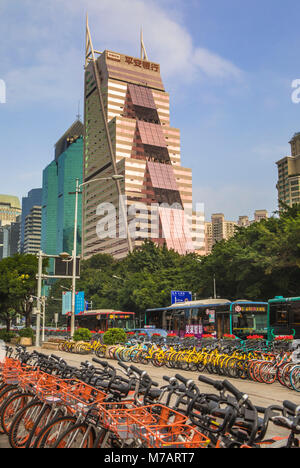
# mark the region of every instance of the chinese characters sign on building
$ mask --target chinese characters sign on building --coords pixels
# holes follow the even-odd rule
[[[144,69],[153,71],[158,72],[160,71],[160,66],[157,64],[150,62],[138,59],[132,57],[126,56],[125,59],[125,63],[130,64],[128,65],[133,65],[136,67],[142,68]]]
[[[194,325],[186,325],[186,328],[185,333],[187,334],[202,335],[203,333],[203,326],[201,325],[197,325],[198,324]]]
[[[136,58],[128,56],[124,56],[113,52],[107,51],[107,59],[117,62],[122,62],[128,65],[132,65],[133,67],[137,67],[141,69],[142,69],[159,73],[160,71],[160,65],[149,61]]]

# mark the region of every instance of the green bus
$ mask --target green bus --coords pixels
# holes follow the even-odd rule
[[[300,339],[300,297],[285,298],[282,296],[276,296],[275,298],[268,301],[269,306],[268,311],[268,326],[269,334],[268,339],[271,340],[277,335],[293,335],[295,339]]]

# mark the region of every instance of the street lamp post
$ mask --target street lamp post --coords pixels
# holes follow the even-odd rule
[[[214,272],[213,277],[213,291],[214,299],[218,298],[217,297],[216,282],[216,276]],[[196,260],[199,262],[201,262],[201,260],[199,259]]]
[[[45,340],[45,331],[46,311],[46,297],[45,294],[42,298],[42,318],[43,322],[42,329],[42,342],[46,341]]]
[[[214,299],[218,298],[217,297],[216,286],[216,278],[215,273],[213,277],[214,292]]]
[[[75,203],[75,208],[74,231],[74,235],[73,250],[72,254],[73,260],[72,283],[72,308],[70,328],[71,337],[72,339],[75,331],[75,307],[76,285],[76,269],[77,247],[77,234],[78,212],[78,197],[80,189],[79,180],[77,177],[76,182],[76,189],[75,196],[76,194]]]
[[[109,180],[114,180],[119,185],[119,181],[124,179],[124,175],[115,174],[109,177],[98,178],[79,184],[79,178],[76,179],[75,204],[74,230],[73,248],[72,257],[73,261],[72,284],[72,307],[70,325],[70,334],[72,339],[75,331],[75,309],[76,287],[76,269],[77,247],[77,235],[78,213],[78,197],[81,193],[81,188],[87,185],[98,181]],[[131,238],[128,238],[129,246],[132,251],[131,242]],[[128,225],[126,220],[127,235],[129,235]],[[123,205],[122,206],[124,211]],[[123,217],[124,213],[123,211]]]

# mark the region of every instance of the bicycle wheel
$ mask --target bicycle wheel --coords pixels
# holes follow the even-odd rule
[[[164,366],[165,362],[165,358],[164,354],[161,353],[161,351],[158,351],[153,354],[153,359],[152,364],[156,367],[160,367]]]
[[[35,423],[44,406],[42,402],[37,401],[33,401],[26,405],[22,410],[17,413],[10,426],[9,434],[9,442],[12,448],[25,448],[26,444],[35,425]]]
[[[2,390],[0,394],[0,416],[1,414],[2,409],[11,396],[16,393],[20,393],[19,392],[16,386],[12,385],[6,385]],[[0,420],[0,434],[4,434],[5,433],[1,426],[1,418]]]
[[[103,428],[98,432],[95,439],[94,446],[93,448],[121,448],[122,446],[121,442],[113,433],[108,430]]]
[[[67,429],[59,438],[53,446],[53,448],[93,448],[95,440],[95,434],[94,430],[91,426],[84,423],[78,423]]]
[[[300,366],[296,366],[291,370],[290,375],[290,382],[292,387],[295,391],[300,392]]]
[[[65,351],[65,344],[67,343],[63,342],[60,342],[58,345],[58,350],[61,351]]]
[[[296,363],[288,363],[286,364],[285,364],[278,369],[278,376],[277,374],[278,379],[281,384],[281,385],[285,386],[289,388],[292,388],[290,380],[290,373],[293,368],[294,368],[295,364]]]
[[[104,358],[106,354],[106,345],[102,345],[98,347],[95,351],[96,356],[101,359],[102,358]]]
[[[35,444],[34,442],[33,448],[53,448],[56,443],[63,433],[77,422],[76,418],[72,416],[61,416],[55,418],[44,428],[36,439]]]
[[[1,422],[1,426],[4,433],[8,434],[12,423],[19,411],[23,409],[28,403],[30,401],[35,397],[30,393],[24,394],[16,393],[11,396],[1,408],[1,414],[0,412]]]
[[[275,365],[271,362],[269,362],[264,365],[261,365],[259,371],[259,375],[262,381],[267,384],[271,384],[275,382],[277,377],[277,370]]]
[[[137,360],[138,358],[138,363],[145,365],[149,364],[148,363],[147,356],[147,351],[143,350],[142,350],[138,353]]]
[[[27,441],[25,448],[31,448],[34,446],[35,442],[46,425],[56,417],[63,416],[64,414],[60,409],[54,408],[51,405],[47,404],[41,411],[37,418],[34,426]]]

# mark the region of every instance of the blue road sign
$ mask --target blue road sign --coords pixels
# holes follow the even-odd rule
[[[171,291],[171,304],[186,302],[192,301],[192,292],[188,291]]]
[[[84,291],[80,291],[82,292],[77,292],[75,298],[75,315],[79,315],[85,312],[85,296]]]
[[[69,292],[63,292],[62,295],[62,315],[67,315],[71,314],[72,310],[72,295],[71,291],[67,291]],[[85,295],[83,291],[81,292],[76,292],[75,299],[75,315],[78,315],[84,313],[85,309]]]
[[[71,291],[66,292],[65,290],[62,294],[62,315],[66,315],[72,312],[72,295]]]

